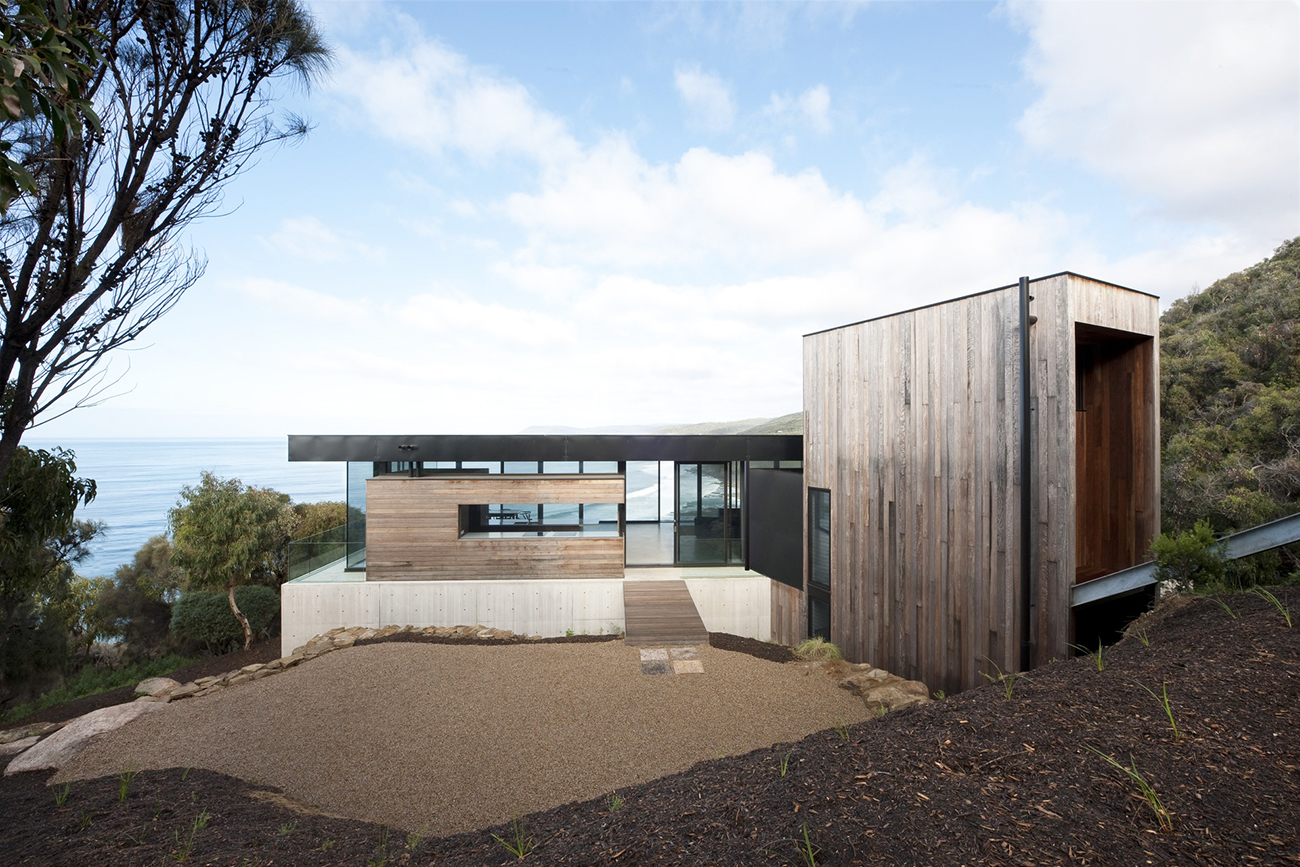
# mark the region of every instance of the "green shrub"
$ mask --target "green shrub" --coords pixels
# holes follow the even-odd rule
[[[819,637],[813,637],[804,640],[800,644],[793,648],[793,653],[799,658],[810,661],[827,661],[843,659],[840,651],[834,644]]]
[[[31,701],[5,709],[0,715],[0,726],[19,720],[46,708],[127,685],[134,685],[149,677],[168,675],[196,660],[192,658],[173,654],[161,658],[126,666],[119,669],[100,668],[93,665],[85,666],[67,680],[62,687],[46,693]]]
[[[1156,564],[1156,579],[1162,582],[1171,582],[1181,591],[1214,591],[1223,587],[1227,566],[1227,559],[1208,522],[1203,520],[1196,522],[1192,530],[1175,535],[1163,534],[1153,541],[1151,551]]]
[[[241,646],[244,639],[242,628],[231,611],[226,594],[207,591],[192,591],[183,594],[173,607],[171,629],[180,636],[201,646],[213,653],[224,652],[234,646]],[[271,634],[278,625],[280,599],[277,589],[259,585],[238,586],[235,590],[236,603],[247,618],[254,636]]]

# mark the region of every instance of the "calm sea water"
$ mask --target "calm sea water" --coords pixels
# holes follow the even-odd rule
[[[176,505],[182,486],[197,484],[203,471],[208,470],[223,478],[238,478],[246,485],[269,487],[289,495],[294,502],[342,501],[345,496],[345,464],[330,462],[288,462],[287,439],[85,439],[50,441],[33,436],[22,441],[29,448],[65,447],[75,452],[78,476],[97,480],[97,499],[77,513],[80,518],[105,521],[108,530],[91,544],[92,556],[78,565],[77,571],[85,576],[111,575],[118,566],[130,562],[141,545],[152,536],[167,532],[167,512]]]

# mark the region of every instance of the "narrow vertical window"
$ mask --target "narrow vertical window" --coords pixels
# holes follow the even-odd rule
[[[808,542],[809,574],[807,600],[809,621],[808,631],[809,637],[831,638],[831,617],[830,594],[831,587],[830,494],[828,490],[809,488],[808,493],[809,520],[808,525]]]

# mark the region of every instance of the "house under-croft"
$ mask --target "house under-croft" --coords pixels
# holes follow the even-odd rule
[[[791,644],[812,633],[831,639],[851,661],[866,661],[950,693],[979,684],[981,673],[1019,671],[1068,653],[1134,605],[1090,594],[1087,609],[1074,603],[1075,588],[1143,561],[1159,526],[1158,302],[1152,295],[1066,272],[804,336],[804,436],[291,436],[289,459],[347,462],[348,525],[331,561],[283,586],[282,614],[284,650],[336,626],[479,624],[534,634],[617,631],[624,627],[624,584],[640,580],[683,579],[705,628]]]

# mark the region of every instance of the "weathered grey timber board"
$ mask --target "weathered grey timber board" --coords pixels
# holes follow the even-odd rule
[[[850,659],[870,662],[951,692],[983,683],[979,673],[1020,668],[1020,348],[1018,288],[1011,287],[807,336],[804,343],[805,485],[831,491],[831,636]],[[1151,454],[1158,437],[1154,358],[1159,306],[1153,297],[1065,273],[1030,284],[1037,324],[1030,331],[1033,490],[1031,513],[1033,646],[1038,660],[1066,656],[1070,637],[1070,588],[1075,578],[1075,351],[1077,322],[1151,338],[1129,403],[1114,414],[1114,425],[1141,414],[1145,424],[1129,425],[1148,446],[1131,459],[1138,481],[1099,490],[1098,500],[1129,514],[1113,516],[1110,532],[1127,556],[1158,522],[1158,457]]]
[[[624,479],[617,475],[477,475],[421,477],[383,476],[367,481],[367,580],[430,580],[542,578],[609,578],[622,576],[624,554],[623,537],[560,537],[520,535],[516,538],[461,538],[459,534],[459,506],[499,503],[623,503]]]

